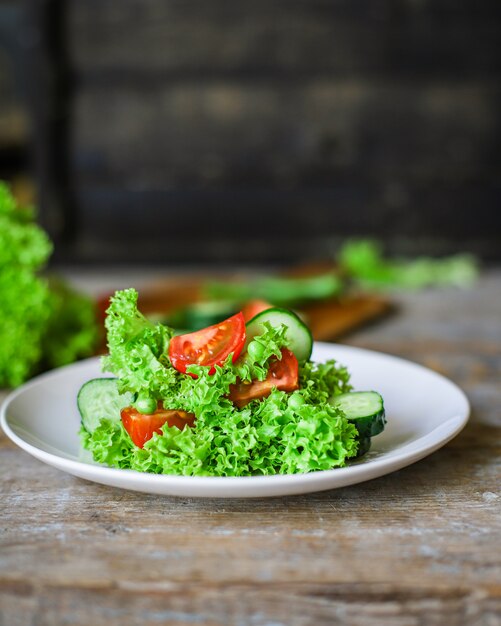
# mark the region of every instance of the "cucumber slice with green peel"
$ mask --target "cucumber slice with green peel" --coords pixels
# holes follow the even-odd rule
[[[378,393],[374,391],[361,391],[357,392],[350,392],[331,397],[329,401],[335,407],[341,409],[346,416],[356,427],[361,439],[365,437],[372,437],[377,435],[383,431],[386,423],[384,404],[382,396]]]
[[[280,308],[270,308],[258,314],[246,324],[246,335],[248,344],[255,337],[262,334],[265,330],[264,324],[269,323],[273,328],[278,328],[282,325],[287,326],[286,337],[289,349],[294,353],[299,362],[303,363],[309,359],[311,355],[313,347],[313,340],[311,332],[302,320],[293,312],[289,310]]]
[[[359,436],[358,439],[359,443],[359,447],[358,448],[357,453],[354,458],[358,459],[359,458],[364,455],[370,450],[371,444],[371,437],[366,436],[362,437]]]
[[[97,378],[86,382],[80,389],[77,396],[77,404],[81,417],[81,421],[84,428],[91,434],[98,427],[101,420],[105,418],[115,422],[119,422],[121,418],[120,413],[122,409],[133,404],[134,398],[134,394],[129,392],[119,395],[116,378]]]

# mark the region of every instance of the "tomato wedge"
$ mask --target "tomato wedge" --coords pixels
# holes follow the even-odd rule
[[[245,322],[247,322],[254,318],[256,315],[268,309],[273,307],[273,305],[263,300],[255,299],[247,302],[242,308],[242,313],[244,317]]]
[[[296,356],[289,350],[283,347],[281,360],[276,359],[271,362],[269,371],[266,379],[262,381],[256,380],[249,383],[243,382],[239,382],[230,386],[230,390],[229,397],[237,407],[241,408],[248,404],[251,400],[264,398],[270,395],[273,388],[288,392],[298,389],[298,362]]]
[[[152,438],[154,433],[161,434],[161,428],[167,422],[169,427],[176,427],[182,431],[186,426],[193,427],[195,420],[195,415],[181,410],[167,410],[159,408],[152,414],[144,414],[140,413],[133,407],[122,408],[121,415],[122,423],[135,445],[142,448],[147,441]]]
[[[180,372],[185,373],[188,366],[196,364],[196,365],[210,366],[209,374],[214,374],[216,365],[222,365],[230,353],[233,353],[232,362],[236,360],[240,354],[245,342],[245,319],[240,311],[239,313],[218,324],[184,335],[174,336],[170,342],[168,354],[174,368]],[[195,378],[194,374],[189,374]]]

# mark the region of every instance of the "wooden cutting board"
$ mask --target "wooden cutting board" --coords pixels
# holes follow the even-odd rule
[[[332,298],[308,304],[301,307],[300,312],[305,318],[310,327],[315,340],[335,340],[355,329],[378,318],[389,313],[394,307],[389,299],[381,295],[357,292],[352,292],[337,298]],[[207,277],[190,276],[176,279],[162,280],[141,291],[139,298],[140,309],[147,314],[159,313],[166,314],[174,310],[203,299],[203,285],[210,279],[221,280],[221,276]],[[304,276],[325,272],[329,266],[325,264],[299,266],[287,274],[293,276]],[[226,277],[230,280],[237,280],[237,278]]]

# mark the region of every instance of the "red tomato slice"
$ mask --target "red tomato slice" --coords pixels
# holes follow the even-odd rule
[[[248,301],[242,308],[242,313],[244,317],[245,322],[247,322],[254,318],[257,314],[274,306],[264,300],[257,299]]]
[[[245,319],[240,311],[239,313],[220,323],[189,334],[175,336],[171,339],[169,347],[169,356],[172,364],[179,372],[186,373],[186,367],[194,364],[212,367],[208,372],[213,375],[216,365],[222,365],[230,353],[233,353],[232,362],[236,360],[240,354],[245,342]],[[189,374],[195,378],[194,374]]]
[[[181,410],[170,410],[158,409],[152,414],[144,414],[140,413],[133,407],[122,408],[121,415],[122,423],[135,445],[142,448],[147,441],[152,438],[154,433],[161,434],[161,428],[167,422],[169,427],[176,427],[181,430],[186,426],[193,427],[195,420],[195,415]]]
[[[283,347],[281,360],[276,359],[271,362],[270,368],[266,379],[262,381],[255,380],[249,383],[243,382],[239,382],[231,385],[229,397],[237,407],[241,408],[248,404],[251,400],[264,398],[270,395],[273,388],[288,392],[291,392],[299,388],[298,379],[298,362],[296,356],[289,350]]]

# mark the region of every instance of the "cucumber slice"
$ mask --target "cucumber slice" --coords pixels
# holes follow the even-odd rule
[[[258,314],[246,324],[246,330],[247,342],[249,342],[255,337],[262,334],[265,330],[264,323],[269,323],[272,327],[277,328],[284,324],[287,328],[286,338],[288,342],[288,346],[300,363],[307,361],[311,356],[313,345],[313,339],[310,330],[298,316],[290,310],[279,308],[270,308]]]
[[[197,302],[176,311],[172,314],[163,317],[163,323],[172,327],[186,329],[187,332],[192,332],[218,323],[237,313],[240,309],[240,303],[232,300],[226,300],[222,301],[205,301]]]
[[[360,437],[360,435],[358,439],[359,441],[359,445],[357,453],[354,458],[358,459],[359,458],[364,455],[370,450],[371,444],[371,438],[369,437]]]
[[[77,404],[81,417],[83,427],[90,433],[94,431],[99,425],[101,419],[105,418],[116,422],[120,422],[120,410],[133,404],[134,396],[132,393],[119,394],[117,384],[117,379],[113,378],[97,378],[87,382],[80,388],[77,398]]]
[[[198,330],[218,323],[237,313],[240,309],[239,303],[234,301],[208,301],[195,303],[185,309],[186,324],[188,328],[192,328]]]
[[[351,392],[331,397],[329,402],[334,406],[342,410],[348,419],[353,422],[357,429],[361,439],[375,436],[383,431],[386,423],[384,404],[383,399],[380,394],[374,391],[361,391],[359,392]]]

